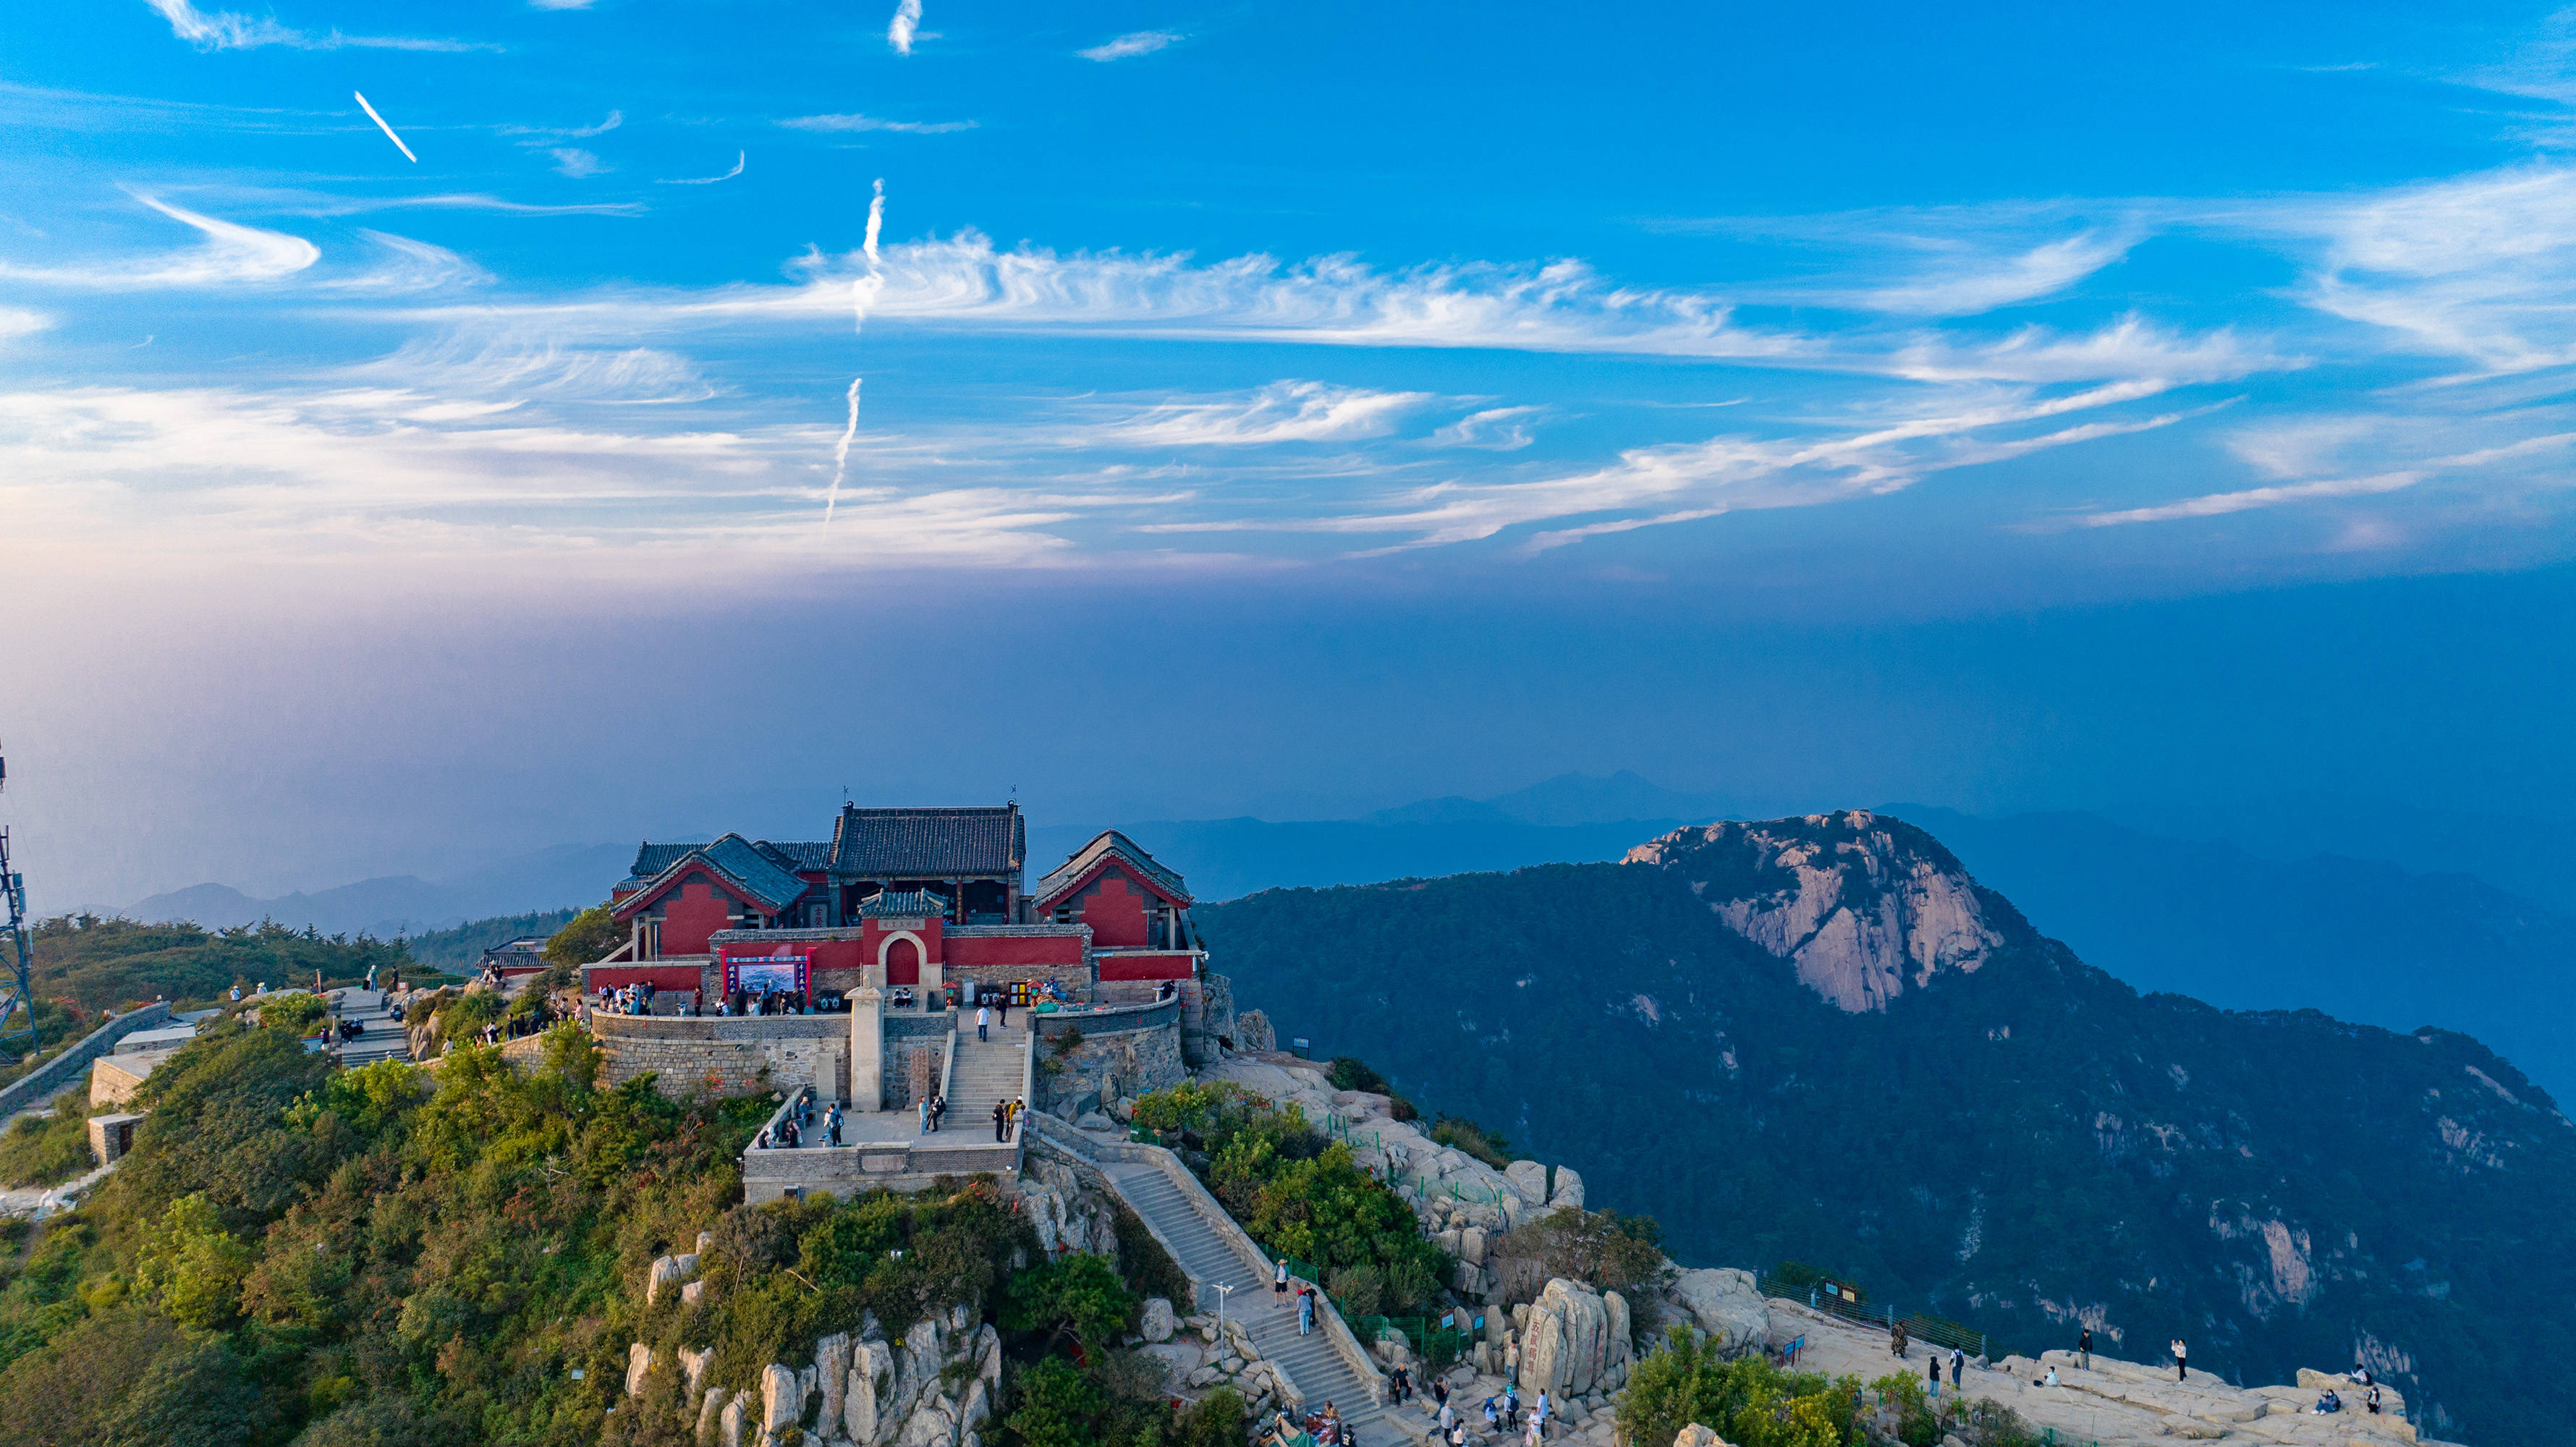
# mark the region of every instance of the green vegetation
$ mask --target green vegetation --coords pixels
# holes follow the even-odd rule
[[[94,1165],[87,1137],[87,1122],[92,1113],[85,1089],[73,1088],[57,1097],[51,1112],[20,1115],[0,1138],[0,1184],[14,1187],[55,1185],[83,1174]]]
[[[1736,1447],[1849,1447],[1866,1439],[1856,1411],[1858,1380],[1780,1370],[1755,1356],[1726,1359],[1714,1343],[1678,1325],[1670,1330],[1666,1342],[1636,1363],[1617,1415],[1620,1439],[1631,1444],[1670,1443],[1684,1427],[1696,1423],[1711,1427]]]
[[[1991,1336],[1993,1353],[2073,1346],[2075,1328],[2041,1301],[2098,1303],[2131,1344],[2189,1337],[2195,1364],[2247,1382],[2291,1382],[2300,1366],[2349,1365],[2356,1339],[2406,1343],[2407,1365],[2391,1376],[2433,1436],[2533,1442],[2566,1435],[2562,1402],[2516,1384],[2552,1380],[2576,1353],[2576,1314],[2529,1306],[2576,1297],[2576,1241],[2564,1219],[2576,1193],[2576,1135],[2554,1113],[2570,1109],[2474,1040],[2441,1030],[2398,1035],[2309,1012],[2226,1012],[2174,995],[2142,995],[2049,942],[1997,895],[1978,896],[2000,943],[1973,973],[1949,971],[1878,1010],[1845,1012],[1802,983],[1794,966],[1731,929],[1709,905],[1742,885],[1636,865],[1552,865],[1384,887],[1270,890],[1194,912],[1240,999],[1265,1002],[1281,1035],[1318,1035],[1412,1087],[1427,1116],[1474,1117],[1509,1129],[1514,1154],[1575,1165],[1592,1200],[1653,1215],[1675,1260],[1698,1263],[1804,1260],[1868,1283],[1879,1307],[1961,1320]],[[2312,1273],[2292,1297],[2276,1286],[2262,1237],[2274,1221],[2309,1240]],[[1830,819],[1812,827],[1831,858]],[[1469,1151],[1455,1128],[1434,1137]]]
[[[625,929],[612,918],[608,906],[603,904],[577,912],[548,939],[544,953],[546,960],[558,965],[577,966],[592,963],[611,953],[624,941]]]
[[[33,933],[36,993],[46,998],[68,1000],[90,1015],[102,1009],[122,1010],[163,996],[175,1002],[213,1002],[238,984],[246,995],[257,984],[310,986],[318,970],[327,984],[359,983],[372,965],[380,970],[401,966],[408,958],[402,942],[293,930],[271,923],[212,931],[190,924],[145,924],[84,914],[41,921]]]
[[[2012,1409],[1987,1399],[1963,1400],[1955,1394],[1935,1402],[1927,1398],[1924,1380],[1909,1372],[1894,1372],[1869,1383],[1878,1406],[1877,1423],[1882,1433],[1909,1447],[1932,1447],[1954,1435],[1974,1447],[2039,1447],[2045,1439]]]
[[[550,1034],[541,1067],[521,1075],[488,1050],[458,1048],[435,1074],[396,1062],[339,1072],[282,1028],[219,1020],[152,1075],[138,1100],[150,1108],[129,1159],[79,1212],[51,1221],[23,1263],[0,1266],[0,1433],[5,1441],[283,1443],[311,1425],[310,1444],[595,1441],[622,1378],[624,1344],[642,1332],[639,1282],[651,1258],[722,1217],[739,1189],[734,1159],[767,1108],[764,1102],[685,1106],[664,1100],[645,1082],[598,1090],[595,1047],[573,1030]]]
[[[1136,1100],[1138,1124],[1180,1137],[1189,1159],[1222,1203],[1264,1249],[1317,1265],[1325,1274],[1324,1285],[1345,1311],[1362,1315],[1419,1313],[1429,1309],[1450,1265],[1444,1253],[1423,1237],[1410,1205],[1356,1163],[1347,1144],[1327,1141],[1293,1104],[1285,1107],[1230,1082],[1206,1084],[1190,1081]]]
[[[1442,1114],[1436,1117],[1430,1136],[1435,1143],[1453,1148],[1498,1170],[1506,1169],[1512,1162],[1510,1142],[1501,1134],[1464,1117]]]
[[[1385,1077],[1355,1057],[1344,1056],[1332,1058],[1326,1075],[1327,1081],[1338,1091],[1355,1091],[1386,1095],[1390,1102],[1390,1114],[1396,1121],[1410,1121],[1417,1118],[1417,1112],[1410,1101],[1395,1093],[1391,1084]]]
[[[1489,1247],[1489,1262],[1496,1267],[1505,1299],[1516,1302],[1535,1299],[1550,1278],[1567,1277],[1585,1281],[1602,1290],[1619,1291],[1642,1311],[1663,1267],[1660,1226],[1650,1218],[1564,1207],[1505,1233]]]
[[[493,917],[470,921],[450,929],[407,936],[403,942],[420,971],[406,970],[407,979],[429,970],[461,974],[472,972],[484,951],[520,938],[554,936],[582,911],[565,909]]]

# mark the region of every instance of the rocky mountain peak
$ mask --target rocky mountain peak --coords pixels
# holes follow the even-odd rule
[[[1848,1012],[1883,1010],[1908,988],[1924,988],[1942,971],[1974,972],[2006,941],[2002,926],[2010,909],[1992,910],[1959,861],[1927,833],[1894,818],[1853,810],[1757,822],[1730,821],[1678,830],[1630,850],[1624,863],[1658,867],[1682,876],[1728,927],[1793,965],[1800,981]]]

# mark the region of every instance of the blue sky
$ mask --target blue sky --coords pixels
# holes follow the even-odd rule
[[[722,790],[863,771],[881,794],[989,797],[1133,816],[1358,807],[1618,766],[1776,798],[2052,806],[2277,784],[2480,806],[2576,803],[2548,737],[2564,661],[2576,283],[2576,22],[2538,6],[1974,7],[1105,6],[698,4],[216,7],[110,0],[0,20],[0,599],[17,621],[11,810],[72,898],[118,899],[204,877],[275,887],[420,867],[486,840],[621,837]],[[2282,650],[2345,681],[2293,698]]]

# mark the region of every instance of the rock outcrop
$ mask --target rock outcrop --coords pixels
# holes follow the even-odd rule
[[[1550,1281],[1535,1302],[1513,1309],[1519,1335],[1516,1359],[1518,1384],[1525,1395],[1544,1390],[1561,1399],[1614,1389],[1626,1380],[1631,1350],[1631,1320],[1627,1302],[1617,1292],[1597,1293],[1582,1283],[1558,1277]]]
[[[1690,1320],[1730,1353],[1767,1341],[1770,1331],[1770,1312],[1751,1271],[1728,1268],[1705,1268],[1678,1272],[1667,1287],[1669,1297]]]
[[[1974,972],[2005,940],[1988,918],[1985,901],[1962,865],[1928,833],[1899,821],[1857,810],[1756,823],[1730,822],[1679,830],[1631,850],[1624,862],[1658,867],[1681,875],[1728,927],[1793,965],[1801,981],[1848,1012],[1882,1010],[1906,989],[1925,987],[1942,971]]]
[[[1277,1048],[1275,1029],[1265,1011],[1256,1009],[1240,1012],[1236,1017],[1234,1038],[1239,1049],[1248,1053],[1262,1053],[1275,1052]]]

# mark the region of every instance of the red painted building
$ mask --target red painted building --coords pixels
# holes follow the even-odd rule
[[[1085,999],[1131,997],[1204,975],[1206,958],[1188,916],[1192,900],[1180,878],[1119,832],[1103,832],[1029,890],[1025,885],[1025,825],[1014,803],[994,808],[842,808],[829,842],[774,843],[731,834],[705,844],[642,844],[630,874],[612,890],[611,913],[629,928],[628,943],[585,973],[591,989],[650,981],[662,992],[698,991],[709,1006],[718,994],[773,988],[824,996],[865,985],[922,990],[953,982],[1052,982]]]

